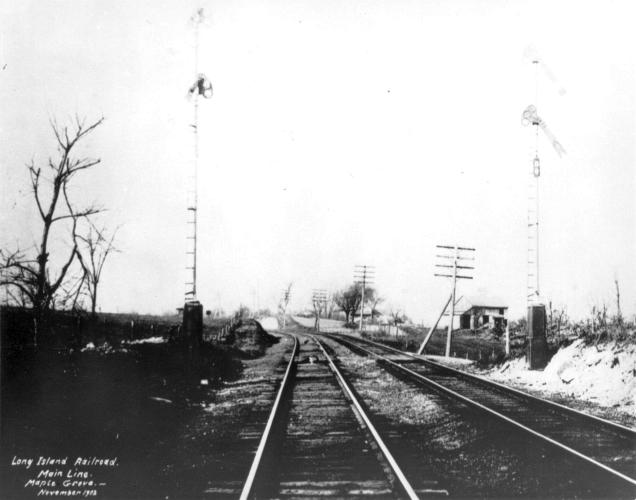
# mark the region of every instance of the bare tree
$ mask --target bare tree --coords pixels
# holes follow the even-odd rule
[[[88,125],[77,117],[72,127],[58,125],[55,121],[50,122],[57,144],[58,156],[56,160],[48,158],[48,168],[45,172],[32,161],[27,165],[33,196],[42,224],[40,239],[34,249],[35,257],[30,257],[27,252],[18,249],[14,252],[1,251],[0,256],[0,267],[3,271],[1,285],[18,292],[26,298],[34,310],[36,321],[36,330],[34,339],[37,344],[37,331],[45,313],[50,309],[67,276],[69,270],[77,254],[77,246],[76,233],[78,221],[101,211],[94,206],[77,210],[70,201],[68,189],[73,178],[80,172],[88,169],[100,163],[100,159],[73,157],[74,149],[79,141],[96,129],[104,121],[103,117]],[[71,247],[56,273],[50,263],[50,250],[49,245],[53,228],[64,222],[70,223]]]
[[[390,311],[390,315],[392,319],[392,321],[396,329],[396,336],[398,335],[399,327],[399,325],[405,322],[406,318],[402,311],[398,309],[393,309]]]
[[[377,309],[378,304],[384,301],[384,299],[378,295],[375,289],[369,288],[367,289],[372,293],[369,296],[369,300],[371,315],[371,323],[376,318],[374,317],[380,313]],[[365,293],[366,296],[366,290]]]
[[[349,318],[348,308],[346,306],[344,295],[344,291],[338,291],[332,294],[332,299],[335,304],[335,306],[342,310],[345,315],[345,321],[348,322]]]
[[[607,336],[608,332],[607,311],[607,305],[603,303],[602,307],[593,306],[592,311],[592,333],[596,336],[595,338],[594,345],[596,346],[601,339]]]
[[[35,298],[35,292],[37,285],[36,260],[28,258],[25,252],[18,248],[14,251],[9,251],[4,249],[0,249],[0,285],[5,289],[6,297],[16,304],[24,307],[33,305]]]
[[[330,293],[328,296],[326,305],[326,309],[325,314],[328,319],[332,319],[334,311],[337,306],[336,299],[337,293]]]
[[[562,329],[568,325],[569,321],[567,310],[563,307],[553,307],[551,300],[548,304],[548,330],[551,335],[556,337],[560,342],[561,333]]]
[[[616,322],[619,326],[623,327],[623,320],[620,303],[620,294],[619,283],[617,278],[614,279],[614,280],[616,291]]]
[[[73,311],[79,311],[84,309],[83,304],[83,300],[86,296],[85,285],[87,278],[86,274],[80,266],[80,274],[71,276],[65,279],[65,283],[61,287],[62,292],[58,294],[59,296],[56,301],[55,308],[69,309]]]
[[[105,262],[109,254],[114,251],[118,251],[113,244],[118,228],[109,237],[105,228],[97,229],[91,222],[86,235],[76,234],[76,238],[80,240],[77,252],[78,259],[83,270],[83,275],[82,282],[85,286],[90,301],[91,313],[94,317],[96,311],[98,287]]]
[[[334,294],[334,300],[336,304],[345,314],[346,323],[353,322],[353,316],[360,306],[361,300],[361,288],[359,284],[355,284],[350,286],[350,287]]]
[[[237,320],[244,320],[249,318],[252,317],[252,313],[248,306],[244,305],[245,304],[240,304],[238,309],[234,314],[234,319]]]

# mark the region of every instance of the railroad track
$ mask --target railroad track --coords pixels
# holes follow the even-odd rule
[[[595,485],[598,481],[602,496],[618,496],[633,498],[636,493],[636,432],[632,429],[604,420],[487,380],[366,339],[339,334],[326,335],[359,354],[374,357],[381,366],[418,384],[468,405],[480,414],[499,421],[513,431],[526,434],[531,439],[537,440],[554,451],[555,456],[565,457],[580,464],[579,474]]]
[[[241,494],[241,498],[330,497],[348,498],[363,497],[400,498],[416,498],[430,494],[446,494],[445,489],[414,490],[365,412],[356,395],[319,340],[312,336],[295,336],[296,340],[292,354]]]

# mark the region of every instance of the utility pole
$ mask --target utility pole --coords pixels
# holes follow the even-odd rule
[[[436,256],[443,260],[435,265],[435,267],[447,269],[452,269],[452,274],[441,274],[435,273],[435,276],[442,277],[452,278],[452,288],[451,297],[449,301],[451,307],[449,324],[446,342],[445,356],[450,357],[453,323],[455,312],[456,287],[457,279],[473,279],[473,277],[465,275],[474,270],[474,266],[459,265],[459,261],[474,261],[474,254],[468,252],[474,252],[475,248],[462,247],[458,246],[436,245],[436,248],[440,249],[441,254]],[[460,268],[465,274],[459,275],[457,272]],[[447,263],[450,260],[452,264]]]
[[[282,315],[282,328],[284,329],[286,326],[286,310],[291,298],[291,293],[292,283],[289,283],[286,289],[283,290],[282,295],[281,303]]]
[[[364,323],[363,324],[364,309],[365,289],[368,284],[374,284],[372,283],[374,276],[374,266],[362,265],[356,265],[354,269],[354,282],[361,285],[361,299],[360,308],[359,331],[362,332]]]
[[[322,313],[323,308],[326,304],[327,296],[326,290],[322,289],[314,289],[312,296],[312,302],[314,310],[315,316],[315,323],[314,327],[317,332],[321,331],[320,330],[320,317]]]

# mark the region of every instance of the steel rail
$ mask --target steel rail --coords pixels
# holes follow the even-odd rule
[[[554,409],[558,409],[589,420],[606,425],[614,430],[636,438],[636,429],[625,426],[605,419],[567,406],[553,401],[547,400],[523,391],[475,374],[468,373],[461,370],[444,365],[434,361],[406,351],[402,351],[393,347],[382,344],[366,339],[359,338],[344,334],[328,334],[335,336],[341,336],[347,338],[352,338],[376,346],[385,350],[393,351],[397,354],[410,357],[417,361],[457,375],[465,379],[473,380],[488,386],[495,386],[503,392],[509,392],[521,397],[541,404]]]
[[[450,389],[400,364],[381,355],[357,345],[349,340],[341,339],[345,342],[391,365],[417,379],[470,405],[478,408],[484,411],[557,447],[569,453],[574,455],[590,464],[600,468],[613,475],[636,486],[636,479],[630,477],[609,467],[586,455],[528,427],[488,407]]]
[[[298,349],[299,345],[297,337],[293,336],[294,340],[294,345],[289,362],[267,422],[265,429],[262,435],[248,475],[243,487],[240,497],[241,500],[247,500],[253,487],[255,478],[261,462],[268,439],[282,399],[283,394],[290,382],[290,373],[298,353]]]
[[[338,381],[342,388],[354,405],[358,413],[363,420],[375,440],[399,481],[402,487],[410,499],[415,500],[419,499],[417,495],[386,445],[366,414],[353,392],[320,341],[316,337],[312,336],[315,343],[319,346],[328,362],[331,369],[337,377]]]

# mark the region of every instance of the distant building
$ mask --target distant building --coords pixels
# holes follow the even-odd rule
[[[507,316],[508,306],[504,305],[503,302],[495,299],[482,297],[461,297],[455,306],[460,318],[459,325],[461,329],[468,329],[475,330],[484,327],[499,330],[505,330],[508,321]]]
[[[364,319],[370,319],[372,314],[372,311],[370,306],[365,305],[364,310]],[[360,315],[358,310],[357,310],[352,314],[353,318],[359,320]],[[379,315],[376,311],[375,315],[376,319]]]

